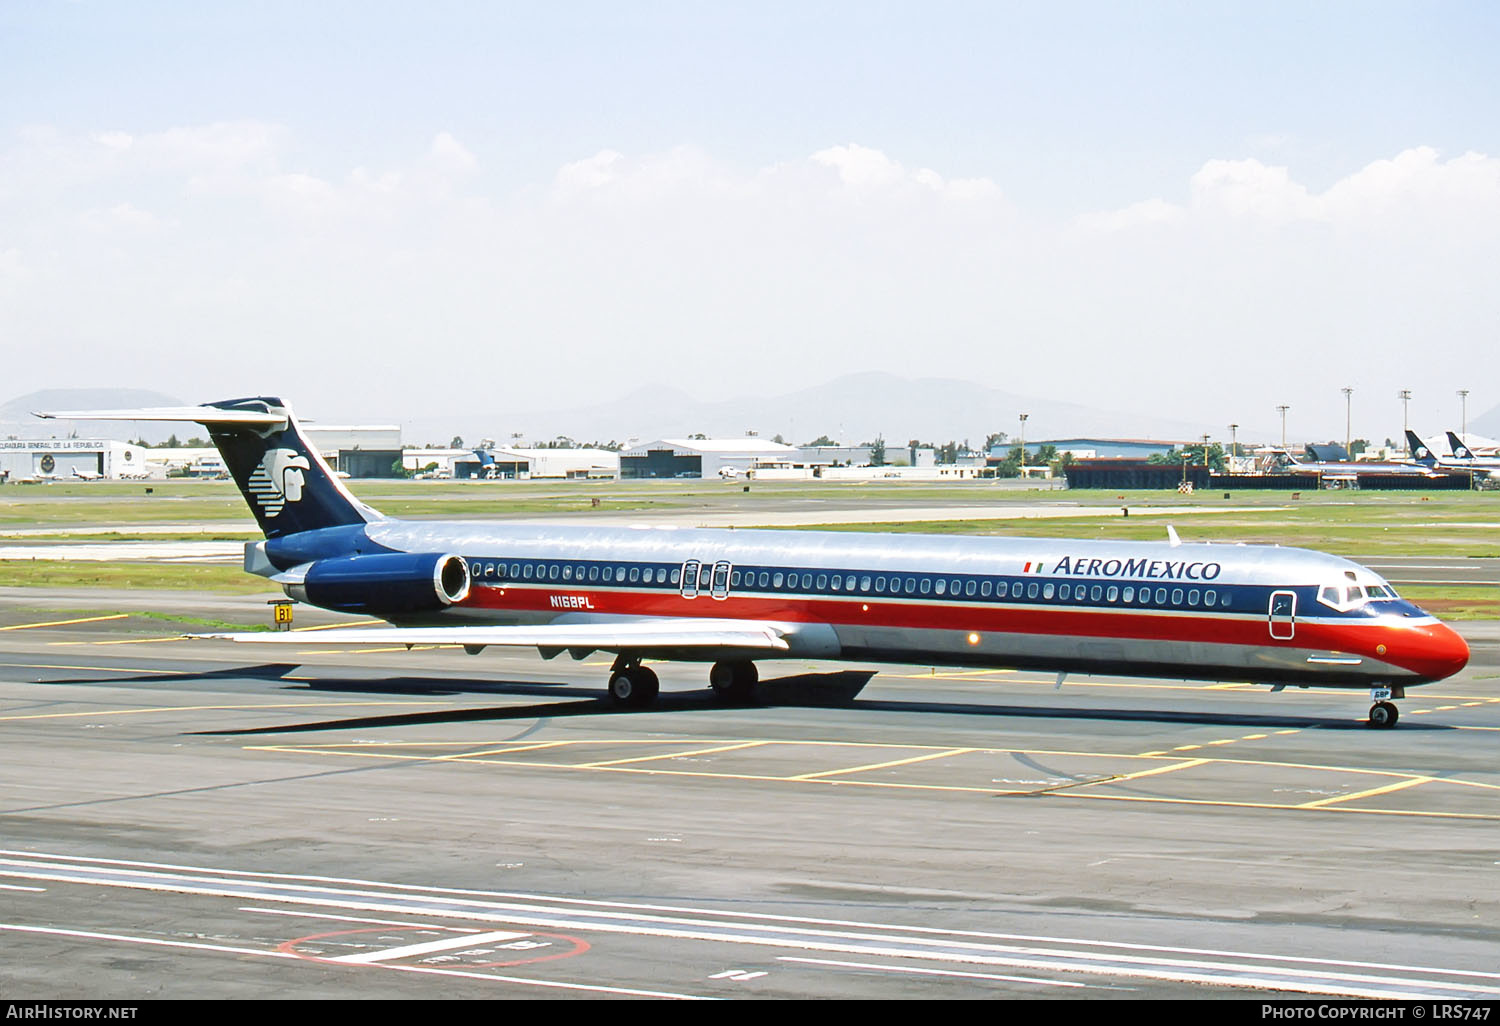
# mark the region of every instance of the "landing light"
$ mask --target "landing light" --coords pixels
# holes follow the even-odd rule
[[[967,640],[970,645],[977,645],[981,639],[978,633],[970,633]]]

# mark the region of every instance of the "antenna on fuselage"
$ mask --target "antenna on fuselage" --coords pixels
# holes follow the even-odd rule
[[[1171,547],[1177,547],[1182,544],[1181,540],[1176,531],[1174,525],[1167,525],[1168,540]]]

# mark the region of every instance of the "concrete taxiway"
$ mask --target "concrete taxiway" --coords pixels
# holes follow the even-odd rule
[[[315,631],[291,650],[182,640],[136,611],[179,607],[189,596],[57,594],[0,589],[0,920],[9,997],[907,997],[1500,996],[1496,832],[1499,828],[1500,624],[1462,624],[1475,658],[1459,678],[1411,691],[1395,731],[1367,730],[1364,694],[1076,677],[1061,688],[1038,674],[766,662],[761,702],[725,709],[709,696],[700,666],[661,664],[662,701],[650,712],[615,712],[603,699],[607,659],[541,661],[534,653],[319,649]],[[268,619],[260,599],[221,597],[183,611],[247,622]],[[298,611],[301,628],[339,622]]]

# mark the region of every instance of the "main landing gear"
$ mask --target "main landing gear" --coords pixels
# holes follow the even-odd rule
[[[721,701],[732,704],[746,704],[753,698],[758,678],[758,673],[754,664],[748,661],[721,661],[712,666],[709,677],[710,686]]]
[[[612,667],[608,685],[609,696],[616,705],[623,708],[644,708],[655,702],[659,692],[659,680],[654,671],[641,665],[638,659],[628,659],[621,654]]]
[[[659,693],[659,680],[655,672],[641,664],[639,658],[619,655],[611,668],[608,686],[609,697],[617,707],[632,709],[645,708],[654,703]],[[710,686],[721,701],[730,704],[748,704],[753,698],[758,679],[758,673],[754,664],[748,661],[721,661],[713,665],[709,675]]]
[[[1368,726],[1372,728],[1389,729],[1395,726],[1399,717],[1399,710],[1389,699],[1405,697],[1400,688],[1379,687],[1371,689],[1372,706],[1369,713]]]

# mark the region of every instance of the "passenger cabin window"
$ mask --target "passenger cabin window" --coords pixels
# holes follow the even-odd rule
[[[714,564],[711,580],[711,594],[714,599],[727,599],[731,572],[731,564],[726,561],[721,561]]]

